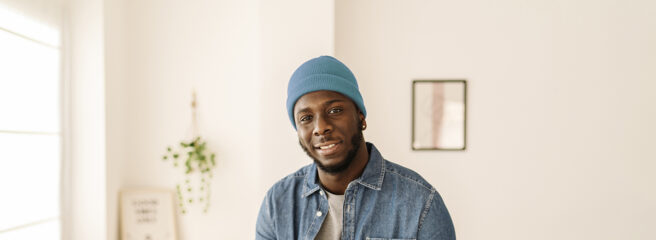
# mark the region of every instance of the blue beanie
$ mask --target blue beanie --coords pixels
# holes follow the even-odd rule
[[[296,103],[299,98],[308,93],[321,90],[335,91],[344,95],[352,100],[363,114],[366,118],[366,111],[362,97],[355,77],[351,71],[341,62],[333,57],[329,56],[321,56],[316,58],[309,60],[301,65],[292,75],[288,85],[287,98],[286,104],[290,120],[294,128],[296,129],[293,110]]]

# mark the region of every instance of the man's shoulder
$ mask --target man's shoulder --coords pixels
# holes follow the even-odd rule
[[[409,190],[415,193],[421,192],[430,194],[435,192],[435,188],[418,173],[413,170],[388,160],[382,154],[376,146],[372,143],[367,143],[370,154],[370,161],[373,161],[371,166],[381,172],[379,180],[379,184],[388,185],[388,186],[392,185],[393,188],[401,187],[406,188],[411,188]]]
[[[418,173],[413,170],[396,163],[387,160],[383,160],[385,165],[385,178],[390,178],[390,180],[395,180],[403,184],[425,190],[428,193],[436,191],[434,187]]]

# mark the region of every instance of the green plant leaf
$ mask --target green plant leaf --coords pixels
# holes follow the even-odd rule
[[[188,158],[185,162],[186,170],[187,168],[186,173],[187,173],[191,172],[192,168],[191,170],[192,166],[191,168],[191,158]]]

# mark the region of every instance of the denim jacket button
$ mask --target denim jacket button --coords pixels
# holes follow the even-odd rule
[[[322,216],[322,212],[321,211],[317,211],[316,216],[318,217]]]

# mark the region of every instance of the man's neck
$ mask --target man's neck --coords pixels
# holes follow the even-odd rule
[[[322,186],[328,191],[334,194],[343,195],[349,183],[354,180],[361,176],[368,162],[369,158],[369,153],[365,142],[363,141],[361,146],[359,147],[358,151],[354,157],[353,161],[347,169],[341,172],[337,173],[327,173],[320,169],[317,169],[318,173],[319,180]]]

